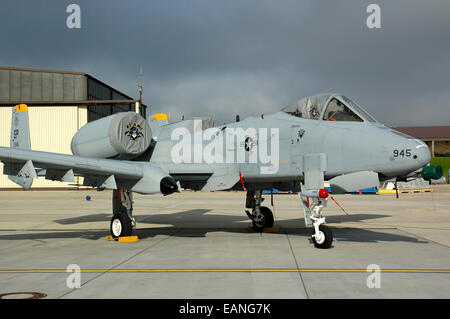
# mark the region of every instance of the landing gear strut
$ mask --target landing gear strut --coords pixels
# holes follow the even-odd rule
[[[323,217],[322,212],[323,208],[326,207],[327,201],[327,197],[323,198],[319,197],[315,198],[305,198],[300,192],[301,202],[303,205],[304,210],[305,222],[306,226],[313,226],[312,240],[316,248],[326,249],[331,247],[333,240],[333,236],[331,230],[327,226],[323,225],[325,222],[325,217]],[[311,200],[311,203],[308,201]]]
[[[121,188],[116,189],[118,190],[113,190],[113,216],[111,220],[110,229],[112,237],[115,238],[126,236],[130,236],[135,228],[136,224],[135,220],[132,215],[133,207],[132,196],[132,192]]]
[[[252,208],[252,213],[246,211],[247,216],[252,220],[253,225],[255,229],[261,231],[265,228],[273,227],[274,221],[273,213],[269,208],[261,205],[263,200],[262,195],[262,190],[256,190],[254,191],[247,191],[246,208]]]

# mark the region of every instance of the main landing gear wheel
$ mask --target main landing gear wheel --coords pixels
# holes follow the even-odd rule
[[[111,220],[110,228],[111,234],[113,238],[117,238],[125,236],[131,236],[133,229],[132,223],[131,219],[126,216],[123,214],[114,214],[114,215]]]
[[[328,227],[324,225],[320,225],[319,228],[319,232],[320,233],[316,234],[313,232],[312,240],[316,248],[325,249],[330,248],[333,241],[333,236],[331,231]]]
[[[268,228],[273,227],[274,221],[274,217],[272,211],[267,207],[262,206],[261,208],[260,206],[260,213],[258,217],[258,215],[253,218],[253,226],[258,230],[263,230],[264,228]]]
[[[133,209],[132,192],[121,188],[116,189],[118,190],[113,190],[113,197],[112,201],[113,205],[113,216],[111,220],[110,229],[111,234],[113,238],[117,238],[127,236],[131,236],[134,229],[136,225],[135,220],[132,215]]]

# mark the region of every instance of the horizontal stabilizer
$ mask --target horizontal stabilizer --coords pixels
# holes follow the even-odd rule
[[[341,175],[333,178],[329,180],[331,190],[333,194],[341,194],[349,192],[356,191],[367,188],[379,186],[379,181],[378,174],[374,172],[370,171],[361,171],[353,173]]]
[[[116,181],[113,175],[107,176],[89,175],[84,177],[83,186],[88,186],[104,188],[109,189],[117,189],[117,186]]]

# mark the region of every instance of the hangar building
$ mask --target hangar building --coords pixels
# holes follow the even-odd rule
[[[18,104],[27,104],[29,108],[30,133],[31,137],[31,148],[35,150],[71,154],[70,143],[74,134],[86,123],[115,113],[127,111],[136,111],[145,117],[146,106],[126,95],[88,74],[80,72],[73,72],[20,68],[0,67],[0,146],[10,146],[10,132],[12,107]],[[33,188],[69,188],[74,187],[66,183],[57,183],[40,178],[33,181]],[[8,180],[6,175],[0,174],[0,188],[19,188],[16,184]],[[3,172],[3,164],[0,163],[0,171]]]
[[[432,157],[450,157],[450,126],[412,126],[410,127],[393,127],[393,129],[422,140],[427,143],[432,153]]]

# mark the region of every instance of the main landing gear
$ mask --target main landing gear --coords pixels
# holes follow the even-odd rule
[[[247,191],[246,208],[252,208],[252,213],[246,210],[246,214],[252,221],[254,228],[259,231],[263,231],[264,228],[268,228],[273,227],[274,221],[274,217],[272,211],[267,207],[261,205],[263,200],[262,195],[262,190],[256,190],[254,191]]]
[[[111,220],[110,229],[111,234],[113,238],[117,238],[131,235],[136,226],[135,218],[132,215],[133,207],[132,196],[132,192],[121,188],[116,189],[118,190],[113,190],[113,216]]]

